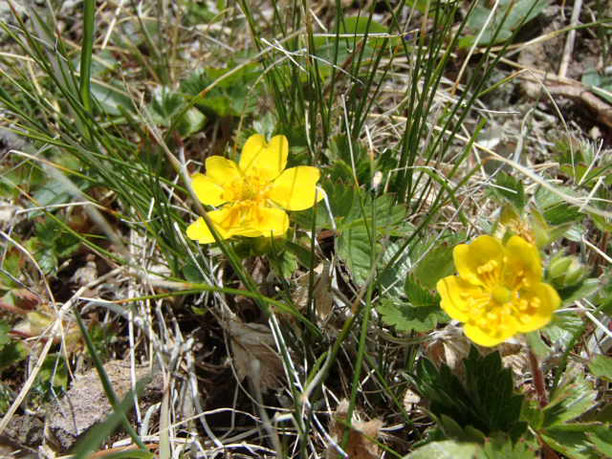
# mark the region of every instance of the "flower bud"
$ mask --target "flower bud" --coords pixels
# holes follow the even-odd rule
[[[587,273],[587,269],[581,264],[577,257],[573,256],[556,256],[551,261],[548,273],[551,281],[557,288],[564,288],[573,286],[579,283],[584,278]]]

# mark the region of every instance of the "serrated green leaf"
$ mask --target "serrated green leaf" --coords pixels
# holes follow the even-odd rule
[[[45,360],[36,378],[35,385],[39,385],[44,392],[46,392],[53,388],[66,389],[68,384],[68,373],[65,364],[65,360],[61,355],[55,354],[49,354]]]
[[[545,427],[561,425],[580,416],[593,407],[595,401],[597,397],[597,393],[585,379],[581,376],[576,378],[571,382],[558,387],[551,393],[550,402],[543,410],[544,414],[543,426]]]
[[[2,370],[13,365],[24,359],[29,354],[28,349],[20,342],[16,341],[12,341],[4,346],[0,349],[0,370]]]
[[[0,349],[10,342],[11,340],[10,335],[9,337],[8,333],[11,329],[11,326],[6,322],[4,320],[0,320]]]
[[[604,456],[602,457],[612,457],[612,429],[610,424],[606,424],[598,427],[586,433],[587,437],[590,441],[596,450]]]
[[[601,424],[595,423],[586,423],[584,424],[568,424],[556,425],[540,432],[540,437],[550,446],[557,451],[573,459],[593,459],[599,457],[588,435],[588,433],[601,426]]]
[[[155,88],[149,109],[153,122],[157,125],[168,127],[172,125],[174,118],[180,114],[180,118],[176,122],[176,127],[181,135],[186,137],[202,129],[207,119],[197,108],[193,107],[182,113],[183,106],[185,99],[181,94],[171,91],[168,87],[159,87]]]
[[[561,314],[554,314],[552,320],[541,332],[548,337],[551,342],[563,349],[564,349],[569,345],[576,333],[580,331],[584,325],[583,318],[573,313],[565,313]]]
[[[466,30],[474,33],[475,35],[470,35],[462,38],[460,46],[467,47],[472,45],[476,39],[476,34],[480,32],[485,25],[488,25],[480,37],[479,45],[499,43],[509,38],[514,30],[520,25],[528,22],[540,14],[548,4],[548,0],[501,0],[496,11],[494,12],[491,20],[488,19],[492,11],[488,3],[481,3],[473,9],[467,20],[466,26]]]
[[[434,289],[437,281],[454,273],[453,250],[454,246],[448,243],[441,242],[428,253],[418,264],[413,272],[415,279],[419,282],[426,288]]]
[[[195,105],[207,115],[222,117],[233,116],[238,116],[255,111],[257,94],[253,89],[253,83],[260,77],[260,71],[256,64],[247,65],[234,72],[235,63],[230,62],[226,68],[215,68],[209,67],[196,72],[182,82],[179,89],[188,96],[199,96]],[[213,89],[203,94],[203,91],[216,81],[218,82]],[[224,76],[231,71],[230,75]]]
[[[405,293],[404,281],[408,275],[410,268],[410,260],[407,249],[395,260],[395,262],[379,275],[377,279],[381,289],[385,292],[388,297],[399,298]],[[398,251],[401,247],[400,242],[392,242],[387,248],[382,258],[382,265],[386,266],[392,258],[398,255]]]
[[[206,123],[206,117],[197,109],[192,107],[185,112],[181,117],[177,123],[177,128],[179,132],[183,137],[187,137],[199,131],[203,128]]]
[[[570,305],[577,301],[582,300],[582,299],[591,295],[598,291],[601,287],[599,279],[594,278],[590,278],[582,281],[575,286],[559,291],[559,295],[561,296],[564,305]]]
[[[591,372],[595,377],[600,378],[604,378],[612,381],[612,358],[606,355],[600,354],[594,357],[588,365]]]
[[[355,280],[359,284],[364,283],[371,272],[372,266],[376,259],[378,246],[375,242],[373,247],[370,237],[370,232],[366,227],[364,223],[343,230],[338,238],[338,255],[345,261]]]
[[[494,436],[487,438],[483,447],[482,453],[478,454],[478,459],[496,459],[500,458],[507,459],[534,459],[537,457],[536,452],[539,446],[535,441],[530,444],[528,441],[520,440],[514,443],[511,439],[504,435],[494,435]]]
[[[397,331],[406,332],[414,331],[419,332],[426,332],[435,329],[438,323],[445,322],[449,320],[448,316],[443,312],[439,306],[426,306],[416,307],[406,303],[402,303],[398,300],[384,300],[377,306],[377,310],[381,315],[382,320],[388,325],[395,327]]]
[[[91,83],[91,94],[98,104],[99,108],[108,115],[115,116],[119,116],[126,112],[133,112],[134,110],[132,101],[128,94],[116,85],[114,84],[100,84],[93,81]]]
[[[71,197],[70,193],[67,192],[63,184],[55,180],[47,180],[45,184],[36,190],[32,195],[35,201],[32,207],[43,207],[60,204],[64,204],[70,201]],[[39,212],[30,214],[32,218],[43,213],[42,212]]]
[[[473,346],[468,357],[464,361],[465,373],[464,371],[465,382],[460,381],[446,365],[442,365],[439,370],[426,359],[421,359],[417,365],[415,381],[418,390],[422,397],[430,402],[430,411],[439,418],[443,415],[450,417],[463,428],[471,426],[488,435],[498,432],[504,432],[516,440],[527,427],[520,419],[523,395],[515,394],[510,370],[503,368],[498,351],[485,357],[481,356]]]
[[[600,75],[595,68],[591,68],[584,73],[581,79],[581,82],[592,90],[592,92],[607,102],[612,104],[612,76],[608,75]]]
[[[416,280],[415,275],[409,275],[406,279],[404,291],[408,299],[413,306],[419,307],[430,306],[439,306],[440,300],[440,296],[425,288]]]
[[[285,279],[289,279],[293,273],[298,269],[298,263],[296,255],[290,250],[284,250],[278,254],[274,255],[271,266],[278,276]]]
[[[544,419],[544,415],[542,411],[541,407],[538,401],[532,400],[524,399],[523,404],[521,411],[521,420],[527,422],[530,427],[538,431],[541,427]]]
[[[477,443],[462,443],[451,440],[443,440],[445,441],[433,442],[428,444],[417,449],[408,455],[404,456],[404,459],[463,459],[474,458],[481,448]]]
[[[506,173],[502,172],[496,178],[496,187],[490,187],[491,192],[503,200],[510,203],[515,206],[516,209],[521,210],[525,207],[526,200],[523,183],[519,180]]]

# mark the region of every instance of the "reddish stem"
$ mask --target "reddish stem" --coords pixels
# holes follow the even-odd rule
[[[531,349],[529,349],[529,359],[533,381],[535,388],[537,397],[541,407],[545,407],[548,403],[548,398],[545,387],[544,376],[541,369],[537,358]]]

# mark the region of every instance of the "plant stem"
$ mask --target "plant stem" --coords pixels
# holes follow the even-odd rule
[[[536,391],[537,397],[541,407],[545,407],[548,403],[548,398],[545,387],[544,376],[536,356],[530,347],[529,352],[529,359],[532,375],[533,381]]]

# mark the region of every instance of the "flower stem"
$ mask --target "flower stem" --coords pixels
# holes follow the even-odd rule
[[[548,402],[548,397],[546,391],[543,372],[542,371],[536,356],[533,352],[531,348],[529,348],[529,359],[533,381],[535,388],[537,397],[541,407],[547,406]]]

